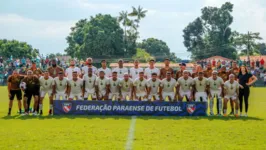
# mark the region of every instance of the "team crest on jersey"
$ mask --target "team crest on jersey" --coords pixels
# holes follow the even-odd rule
[[[189,114],[193,114],[193,113],[196,109],[196,105],[194,104],[187,104],[187,111]]]
[[[72,103],[63,103],[62,106],[64,112],[67,113],[71,110],[72,106]]]

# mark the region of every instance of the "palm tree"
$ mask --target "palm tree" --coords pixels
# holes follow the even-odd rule
[[[139,6],[137,7],[139,8],[132,7],[133,11],[129,14],[127,15],[130,16],[134,16],[138,18],[136,19],[135,20],[136,24],[137,23],[136,27],[138,28],[139,27],[139,23],[142,18],[145,18],[146,14],[148,11],[149,10],[143,10],[143,8]]]
[[[127,51],[127,27],[131,26],[133,23],[133,21],[128,18],[128,13],[127,11],[123,11],[119,13],[118,22],[121,22],[124,27],[124,35],[125,33],[124,37],[125,51]]]

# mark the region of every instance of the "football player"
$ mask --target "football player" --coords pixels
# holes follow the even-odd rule
[[[155,60],[151,59],[149,62],[149,67],[147,68],[145,68],[144,73],[146,79],[150,79],[152,75],[152,73],[156,73],[159,78],[160,74],[160,70],[159,69],[155,67]]]
[[[118,77],[119,79],[123,79],[124,73],[128,73],[128,69],[127,68],[122,65],[124,65],[124,61],[121,59],[119,59],[118,63],[118,67],[115,68],[111,71],[114,71],[118,73]]]
[[[139,72],[143,71],[143,68],[139,67],[139,62],[140,61],[136,60],[134,62],[134,67],[130,68],[130,77],[131,77],[133,81],[137,78],[139,77]]]
[[[195,101],[198,102],[200,101],[207,102],[207,91],[209,84],[207,78],[205,78],[203,72],[199,72],[198,75],[198,77],[194,78],[193,83],[193,89],[195,92]]]
[[[156,73],[152,73],[152,78],[148,80],[148,100],[151,101],[151,99],[156,100],[160,100],[161,98],[161,94],[159,88],[160,88],[161,80],[158,78]]]
[[[82,100],[83,99],[82,95],[83,95],[82,91],[83,87],[83,80],[79,78],[78,79],[78,75],[77,71],[73,71],[72,75],[72,79],[70,80],[69,81],[68,94],[69,100],[74,100],[74,99],[78,100]]]
[[[134,93],[135,99],[140,101],[143,100],[147,100],[148,96],[147,95],[148,87],[148,83],[146,79],[144,77],[144,72],[141,71],[139,74],[139,78],[136,79],[133,84],[134,86],[133,91],[134,89]]]
[[[171,101],[176,101],[175,93],[174,90],[176,86],[176,80],[173,78],[172,77],[171,72],[167,72],[166,74],[166,78],[161,81],[160,89],[160,93],[162,93],[162,100],[165,101],[168,96],[168,100]]]
[[[60,97],[62,100],[66,100],[67,99],[68,87],[68,80],[65,76],[64,78],[64,74],[63,71],[60,71],[58,75],[58,77],[54,78],[53,88],[53,92],[55,96],[55,100],[60,100]]]
[[[186,70],[183,71],[183,76],[181,76],[178,80],[176,84],[177,89],[176,87],[176,94],[177,92],[176,96],[178,96],[178,100],[181,101],[182,101],[184,97],[185,97],[187,101],[192,101],[192,92],[193,78],[189,77],[189,72]]]
[[[96,95],[98,99],[99,100],[105,99],[103,100],[108,100],[109,90],[110,82],[109,84],[109,79],[105,77],[105,75],[104,71],[100,71],[99,73],[99,77],[97,78],[95,83]]]
[[[112,100],[114,98],[116,100],[120,100],[121,98],[121,94],[119,93],[122,93],[118,91],[120,91],[120,89],[119,85],[120,81],[117,77],[117,72],[115,71],[113,71],[112,76],[113,77],[109,79],[110,88],[108,89],[110,90],[109,93],[110,91],[109,96],[109,100]]]
[[[92,100],[96,100],[95,81],[96,83],[97,76],[93,74],[93,69],[91,68],[88,69],[88,74],[83,76],[83,80],[84,84],[83,86],[84,100],[88,100],[88,97],[91,96],[92,98]]]
[[[127,95],[131,101],[132,99],[133,101],[133,82],[131,78],[130,80],[128,73],[125,73],[124,75],[124,79],[121,80],[119,84],[120,88],[121,96],[122,96],[122,100],[126,100]]]

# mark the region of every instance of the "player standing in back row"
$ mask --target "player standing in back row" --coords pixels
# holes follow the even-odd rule
[[[144,75],[146,79],[150,79],[152,75],[152,73],[156,73],[159,78],[160,74],[160,70],[159,69],[155,67],[155,60],[151,59],[149,62],[149,67],[144,70]]]
[[[124,61],[121,59],[118,61],[118,67],[115,68],[111,71],[115,72],[113,71],[117,72],[117,75],[119,79],[123,79],[124,74],[127,73],[128,73],[128,69],[127,68],[123,66]]]

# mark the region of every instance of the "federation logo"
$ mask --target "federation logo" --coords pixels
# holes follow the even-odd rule
[[[72,103],[63,103],[62,106],[64,112],[67,113],[71,110],[72,106]]]
[[[193,114],[193,113],[196,109],[196,105],[194,104],[187,104],[187,111],[189,114]]]

